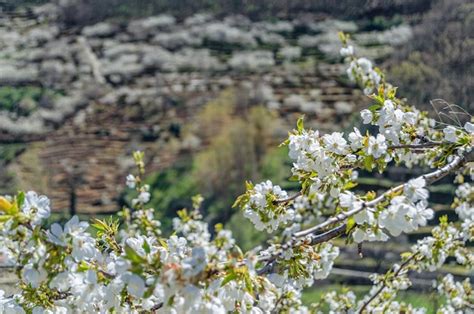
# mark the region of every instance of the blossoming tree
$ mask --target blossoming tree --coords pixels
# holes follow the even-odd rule
[[[440,268],[451,256],[460,266],[471,269],[474,263],[473,251],[465,245],[474,239],[474,187],[463,180],[472,174],[474,124],[440,126],[425,113],[414,108],[396,96],[396,88],[386,82],[381,71],[365,58],[357,58],[345,35],[341,34],[342,45],[341,54],[350,64],[347,72],[350,78],[362,87],[373,104],[361,112],[362,121],[374,132],[362,132],[355,127],[348,135],[338,131],[328,135],[304,128],[302,118],[286,140],[292,162],[292,179],[299,182],[300,191],[288,192],[268,181],[257,184],[247,183],[246,192],[234,202],[259,231],[277,234],[264,247],[242,253],[229,232],[216,224],[213,237],[198,211],[203,198],[195,196],[192,210],[181,210],[173,222],[174,232],[169,238],[161,234],[159,221],[154,219],[153,209],[146,206],[150,198],[149,187],[140,180],[144,174],[143,153],[134,153],[138,174],[126,177],[126,185],[138,193],[130,208],[124,208],[119,214],[121,219],[95,220],[90,224],[74,217],[63,226],[54,223],[48,230],[42,225],[51,212],[47,197],[30,192],[0,198],[0,249],[19,276],[18,293],[10,296],[0,290],[0,313],[74,313],[78,312],[117,313],[163,312],[168,313],[318,313],[323,305],[333,313],[423,313],[423,310],[396,300],[397,292],[410,288],[409,272],[431,272]],[[340,293],[328,292],[324,299],[327,304],[318,303],[308,307],[301,303],[302,289],[329,275],[340,250],[333,240],[343,236],[349,244],[386,240],[425,226],[434,214],[428,203],[428,186],[450,174],[455,174],[458,186],[453,206],[461,222],[455,224],[442,217],[431,235],[418,241],[386,274],[372,276],[373,286],[367,295],[359,299],[351,291]],[[432,170],[377,195],[374,191],[358,195],[352,191],[357,183],[357,169],[384,172],[391,162],[408,167],[421,166]],[[468,279],[462,282],[455,282],[452,275],[447,275],[438,284],[437,289],[447,300],[439,313],[465,313],[474,310],[474,293]]]

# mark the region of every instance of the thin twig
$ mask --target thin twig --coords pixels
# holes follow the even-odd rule
[[[301,192],[302,191],[298,192],[294,195],[285,199],[282,199],[276,200],[273,202],[277,204],[282,203],[287,203],[293,200],[294,200],[302,194]]]

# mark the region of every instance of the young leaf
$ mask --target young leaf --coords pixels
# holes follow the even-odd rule
[[[236,279],[237,277],[236,273],[232,272],[226,276],[223,280],[221,284],[221,287],[225,285],[231,281]]]
[[[297,122],[297,131],[300,133],[302,133],[304,129],[304,115],[298,119]]]
[[[346,234],[347,234],[352,230],[356,223],[354,217],[349,217],[347,221]]]

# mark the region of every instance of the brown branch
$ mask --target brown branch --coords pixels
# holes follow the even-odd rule
[[[312,239],[311,244],[316,244],[329,241],[329,240],[339,236],[345,233],[347,228],[347,224],[343,224],[330,230],[324,233],[313,236]]]
[[[260,275],[267,273],[273,269],[274,262],[281,253],[286,250],[296,245],[299,240],[295,238],[284,244],[279,251],[272,255],[268,257],[258,259],[261,261],[268,261],[261,269],[257,270],[257,274]],[[346,223],[336,227],[326,232],[316,235],[312,236],[311,241],[311,245],[313,245],[321,243],[326,242],[345,233],[347,227]]]
[[[151,311],[154,313],[160,309],[162,306],[163,308],[164,303],[162,302],[160,303],[159,303],[155,305],[151,308]]]
[[[444,143],[438,142],[428,142],[430,143],[414,144],[405,144],[388,146],[388,149],[401,149],[405,148],[412,149],[417,149],[430,148],[442,145]]]
[[[293,200],[294,200],[302,194],[301,191],[292,196],[285,199],[281,199],[277,200],[274,201],[275,204],[283,203],[287,203]]]

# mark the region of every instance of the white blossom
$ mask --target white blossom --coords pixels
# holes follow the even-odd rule
[[[350,56],[354,54],[354,49],[352,45],[348,45],[347,47],[342,47],[340,50],[340,54],[343,58],[344,57]]]
[[[405,184],[404,189],[404,194],[413,202],[415,202],[419,200],[425,200],[427,199],[429,195],[429,191],[425,188],[426,184],[425,178],[421,177],[420,178],[414,179],[409,180],[407,184]]]
[[[362,208],[362,206],[363,202],[358,199],[353,192],[344,192],[339,195],[339,199],[340,203],[341,206],[348,209],[349,211],[356,210],[356,211]]]
[[[464,128],[468,133],[473,134],[474,134],[474,124],[470,122],[466,122],[464,126]]]
[[[270,180],[257,184],[251,192],[249,202],[244,211],[244,216],[250,219],[257,230],[267,230],[268,232],[272,232],[277,229],[280,225],[284,224],[293,219],[294,215],[294,211],[291,209],[287,209],[279,215],[275,213],[273,209],[274,205],[268,203],[267,198],[270,194],[272,196],[277,200],[284,199],[288,197],[287,193],[278,186],[274,186]]]
[[[129,275],[128,275],[126,280],[127,290],[131,295],[137,298],[141,298],[143,295],[145,291],[145,283],[143,279],[139,276],[135,274],[131,274]]]
[[[347,153],[347,141],[343,138],[343,133],[338,132],[334,132],[331,134],[327,134],[323,136],[323,140],[325,145],[328,150],[334,153],[342,155]]]
[[[377,137],[370,136],[368,142],[368,146],[366,149],[368,155],[372,155],[375,158],[379,158],[386,153],[388,147],[386,141],[385,136],[381,134],[377,134]]]
[[[443,131],[445,140],[452,143],[457,142],[458,137],[457,136],[457,128],[456,128],[452,126],[448,126],[443,129]]]
[[[30,217],[32,221],[31,220],[32,225],[37,225],[41,223],[41,221],[49,217],[51,212],[49,199],[43,195],[39,196],[36,192],[30,191],[25,194],[25,200],[22,209],[23,213],[24,213]]]
[[[373,115],[371,111],[367,109],[365,109],[360,112],[364,124],[369,124],[371,123],[373,119]]]
[[[126,183],[127,187],[132,188],[130,189],[134,189],[136,186],[136,179],[134,175],[130,174],[126,177]]]

